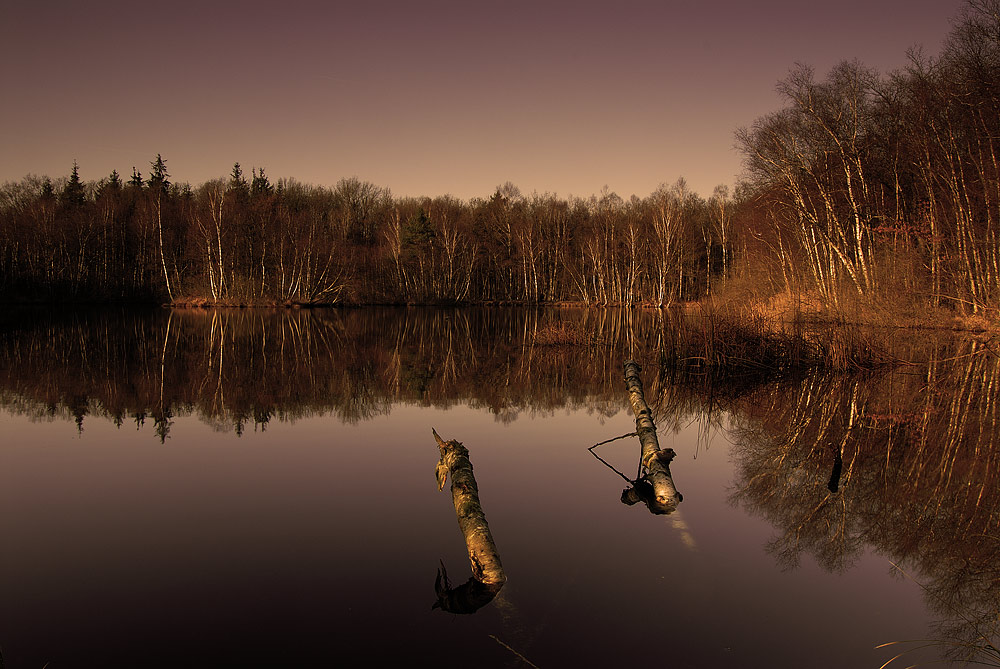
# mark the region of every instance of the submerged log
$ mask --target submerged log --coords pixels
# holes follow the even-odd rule
[[[652,513],[665,514],[674,512],[684,497],[676,490],[668,464],[676,456],[672,448],[660,449],[651,410],[644,398],[642,382],[639,374],[642,368],[634,361],[627,361],[624,365],[624,375],[630,403],[636,418],[636,432],[639,438],[641,447],[641,467],[645,474],[634,483],[633,487],[623,492],[622,501],[629,505],[642,500]]]
[[[447,477],[451,476],[451,492],[459,526],[466,544],[473,576],[462,586],[452,589],[443,562],[439,569],[435,583],[435,589],[438,599],[432,608],[438,608],[455,613],[472,613],[493,599],[506,581],[501,561],[478,496],[478,489],[468,451],[461,443],[455,440],[444,441],[432,428],[433,434],[439,446],[440,458],[436,468],[436,476],[439,490],[443,490]]]

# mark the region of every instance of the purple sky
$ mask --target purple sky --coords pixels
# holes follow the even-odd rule
[[[487,196],[506,180],[523,190],[583,196],[599,193],[604,186],[624,197],[643,196],[683,175],[694,190],[708,197],[716,184],[735,184],[741,167],[732,132],[781,105],[774,86],[797,61],[812,65],[821,76],[840,60],[855,59],[885,72],[906,65],[906,49],[920,44],[927,54],[936,54],[964,0],[849,0],[814,4],[800,0],[555,2],[393,1],[350,2],[105,2],[5,0],[0,5],[0,67],[5,93],[0,109],[0,183],[30,174],[65,176],[76,158],[83,180],[99,179],[115,169],[127,177],[134,165],[145,174],[155,153],[162,153],[174,180],[198,183],[228,174],[234,162],[266,168],[268,175],[328,186],[350,175],[388,187],[397,195]]]

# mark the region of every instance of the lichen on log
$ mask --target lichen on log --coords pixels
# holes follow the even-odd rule
[[[673,449],[660,449],[651,410],[645,400],[640,374],[641,368],[637,362],[631,360],[624,363],[624,375],[630,404],[635,416],[636,430],[641,446],[641,466],[645,473],[635,484],[634,488],[623,493],[622,501],[627,504],[633,504],[640,500],[645,502],[650,511],[660,514],[672,513],[684,497],[676,490],[668,464],[675,456]]]
[[[434,607],[457,613],[470,613],[491,601],[506,581],[505,575],[496,546],[479,499],[478,489],[468,451],[461,443],[455,440],[444,441],[432,428],[433,434],[439,446],[440,458],[435,472],[439,490],[443,490],[447,477],[451,476],[451,491],[456,515],[467,549],[472,570],[472,576],[467,583],[457,588],[451,588],[444,565],[439,568],[435,584],[438,601]]]

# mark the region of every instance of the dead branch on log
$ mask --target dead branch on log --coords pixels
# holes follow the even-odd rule
[[[432,607],[455,613],[472,613],[491,601],[501,589],[506,580],[501,561],[478,496],[478,489],[468,451],[461,443],[455,440],[444,441],[432,428],[433,434],[439,446],[440,456],[435,472],[439,490],[443,490],[448,474],[452,478],[451,491],[459,526],[465,540],[472,570],[472,577],[464,584],[452,589],[443,561],[438,571],[434,588],[439,600]]]
[[[642,501],[653,514],[668,514],[674,512],[684,497],[676,490],[668,464],[676,455],[672,448],[660,449],[652,416],[652,411],[644,399],[642,382],[639,375],[641,368],[637,362],[629,360],[624,365],[625,380],[631,406],[636,417],[636,432],[641,444],[640,473],[645,472],[633,483],[632,487],[622,492],[622,502],[630,505]]]
[[[598,455],[597,454],[594,449],[600,446],[608,444],[621,439],[637,436],[637,433],[633,432],[624,435],[600,442],[588,448],[588,450],[595,458],[622,478],[631,485],[635,483],[633,480],[618,470],[612,465]],[[641,470],[638,474],[641,475]]]

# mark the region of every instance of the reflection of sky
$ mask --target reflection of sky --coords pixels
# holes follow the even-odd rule
[[[625,410],[610,418],[563,410],[502,424],[486,411],[395,406],[389,415],[350,426],[325,417],[268,425],[264,432],[219,433],[194,418],[176,419],[166,444],[157,441],[150,422],[141,430],[90,417],[80,437],[71,421],[34,423],[2,413],[4,445],[0,447],[0,532],[6,547],[0,562],[0,643],[9,666],[39,666],[52,659],[122,667],[161,648],[167,663],[183,658],[349,658],[372,646],[381,660],[436,656],[442,634],[489,666],[506,665],[512,657],[491,634],[541,666],[610,666],[654,639],[679,666],[875,666],[885,659],[870,650],[879,642],[924,636],[926,623],[917,586],[890,577],[887,559],[866,554],[847,575],[826,575],[808,557],[797,571],[782,573],[762,548],[774,529],[727,503],[733,472],[723,437],[695,451],[696,425],[660,439],[678,452],[671,471],[685,500],[675,516],[651,516],[642,506],[626,507],[618,501],[624,482],[587,452],[587,446],[634,429]],[[435,447],[430,428],[469,447],[484,506],[509,579],[497,602],[470,618],[431,612],[435,568],[443,559],[454,584],[467,579],[469,567],[449,496],[434,486]],[[631,474],[639,445],[633,438],[600,447],[602,456]]]

